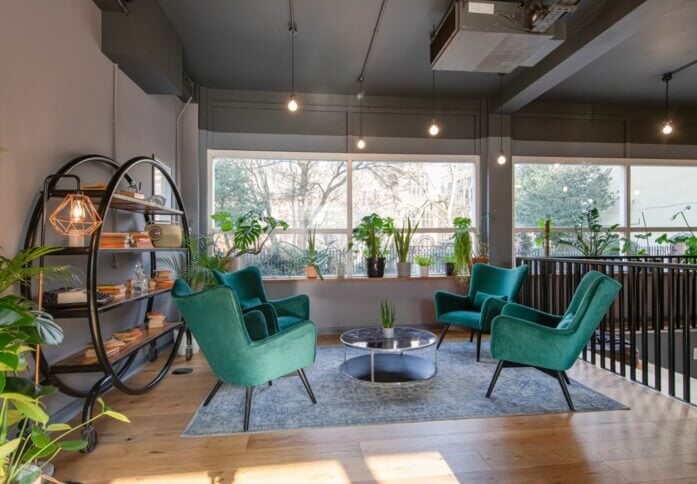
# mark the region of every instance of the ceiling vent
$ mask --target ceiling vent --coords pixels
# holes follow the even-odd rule
[[[548,5],[544,4],[542,0],[529,0],[525,2],[485,1],[468,1],[460,0],[454,2],[437,28],[431,40],[430,53],[432,69],[439,70],[500,73],[509,73],[518,67],[529,67],[535,65],[564,41],[566,36],[565,23],[557,21],[567,13],[575,11],[577,0],[558,0]]]

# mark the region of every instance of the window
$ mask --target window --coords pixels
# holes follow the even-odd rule
[[[294,245],[303,249],[308,229],[316,229],[318,246],[330,249],[331,258],[322,269],[324,273],[332,273],[346,252],[352,229],[364,216],[374,212],[394,218],[397,227],[408,217],[419,222],[419,229],[413,240],[413,255],[434,255],[437,260],[435,270],[442,269],[442,258],[448,251],[452,233],[451,220],[456,216],[469,216],[476,226],[475,187],[476,158],[472,157],[438,156],[392,156],[379,159],[370,156],[210,151],[209,156],[209,209],[211,213],[224,210],[237,215],[253,210],[288,221],[290,228],[274,235],[262,254],[250,258],[248,262],[260,265],[265,275],[301,275],[304,269],[293,263]],[[355,252],[351,269],[359,273],[363,264],[362,255]],[[394,272],[393,254],[388,254],[387,273]],[[217,230],[209,220],[211,231]]]
[[[516,255],[541,255],[542,230],[537,222],[551,217],[553,225],[552,250],[554,255],[579,255],[567,246],[557,244],[556,240],[566,232],[570,232],[582,209],[593,202],[599,208],[603,226],[617,224],[621,239],[620,247],[632,254],[669,255],[681,249],[675,245],[657,240],[665,232],[669,238],[697,227],[697,195],[693,188],[697,185],[697,164],[687,162],[677,166],[661,161],[621,159],[617,160],[558,159],[552,158],[515,158],[514,185],[514,229]]]

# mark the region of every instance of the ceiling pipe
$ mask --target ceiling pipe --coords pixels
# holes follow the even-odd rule
[[[376,36],[379,31],[379,28],[381,21],[387,2],[387,0],[382,0],[380,8],[373,31],[371,37],[364,61],[362,67],[358,80],[362,84],[365,80],[368,62],[370,57]]]

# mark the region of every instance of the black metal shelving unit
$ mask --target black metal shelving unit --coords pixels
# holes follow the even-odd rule
[[[187,360],[191,358],[191,335],[184,322],[167,323],[161,328],[145,328],[143,337],[122,347],[117,355],[108,356],[103,344],[104,339],[100,322],[100,314],[128,304],[147,303],[147,311],[151,311],[155,297],[166,297],[169,289],[157,290],[131,296],[102,305],[97,304],[96,292],[101,255],[122,253],[149,254],[151,276],[157,268],[157,252],[183,252],[184,257],[191,257],[186,248],[99,248],[103,225],[91,236],[88,247],[66,247],[48,256],[86,256],[86,278],[87,304],[48,311],[56,318],[86,318],[97,358],[87,359],[81,351],[50,363],[42,352],[39,359],[40,370],[45,382],[54,385],[62,392],[73,397],[85,399],[82,416],[83,422],[91,419],[97,398],[106,391],[113,387],[127,394],[137,395],[145,393],[153,388],[164,378],[171,367],[184,334],[187,339]],[[92,198],[102,220],[106,221],[112,211],[129,212],[143,216],[146,223],[153,221],[154,215],[166,215],[178,218],[185,234],[188,234],[188,225],[182,197],[174,181],[161,163],[150,157],[134,157],[122,165],[110,158],[99,155],[87,155],[68,162],[58,171],[57,175],[67,175],[82,167],[95,165],[110,169],[113,173],[104,190],[86,190],[82,192]],[[117,192],[123,180],[129,183],[134,181],[130,173],[135,167],[149,166],[158,170],[169,185],[177,208],[172,208],[122,195]],[[162,367],[149,382],[141,386],[132,386],[124,378],[142,349],[148,348],[148,357],[152,362],[158,358],[157,340],[178,330],[173,346]],[[43,206],[41,193],[34,206],[24,245],[27,249],[35,246],[42,219]],[[76,388],[64,382],[60,375],[79,373],[103,373],[88,391]],[[94,450],[98,439],[96,430],[91,425],[83,428],[82,437],[88,441],[87,452]],[[49,197],[62,197],[74,191],[55,188],[54,182],[47,187]],[[21,287],[25,297],[32,298],[32,288],[29,283]],[[143,323],[135,320],[130,326]]]

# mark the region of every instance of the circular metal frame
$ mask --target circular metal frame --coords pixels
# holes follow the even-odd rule
[[[104,374],[89,390],[78,389],[66,383],[57,375],[50,372],[50,366],[42,351],[38,362],[42,375],[63,393],[73,397],[94,399],[105,390],[112,386],[127,394],[143,394],[158,384],[168,372],[172,365],[184,333],[189,337],[188,331],[179,331],[171,352],[164,365],[154,378],[144,385],[139,387],[130,386],[124,382],[124,377],[133,364],[138,353],[134,353],[116,366],[111,364],[103,347],[97,302],[93,296],[96,292],[99,254],[99,245],[102,227],[100,226],[90,240],[87,267],[87,301],[90,330],[98,361]],[[104,220],[109,212],[109,206],[120,183],[124,179],[129,183],[135,181],[128,172],[136,166],[146,164],[158,169],[170,186],[172,193],[181,212],[180,218],[184,233],[188,234],[188,225],[182,197],[173,179],[160,162],[150,157],[134,157],[122,165],[112,159],[101,155],[87,155],[71,160],[58,170],[57,174],[68,174],[80,166],[92,164],[100,164],[110,168],[115,172],[103,194],[99,210],[100,217]],[[43,212],[42,193],[35,202],[24,242],[24,249],[32,248],[36,243],[37,230],[42,219]],[[22,295],[28,299],[32,297],[31,283],[27,282],[21,286]],[[156,256],[150,252],[151,271],[155,270]],[[147,302],[148,310],[152,309],[153,297],[148,297]],[[55,187],[55,181],[47,186],[50,193]],[[151,219],[150,215],[144,214],[147,224]],[[91,414],[91,408],[83,410]],[[187,251],[186,258],[191,257]]]

